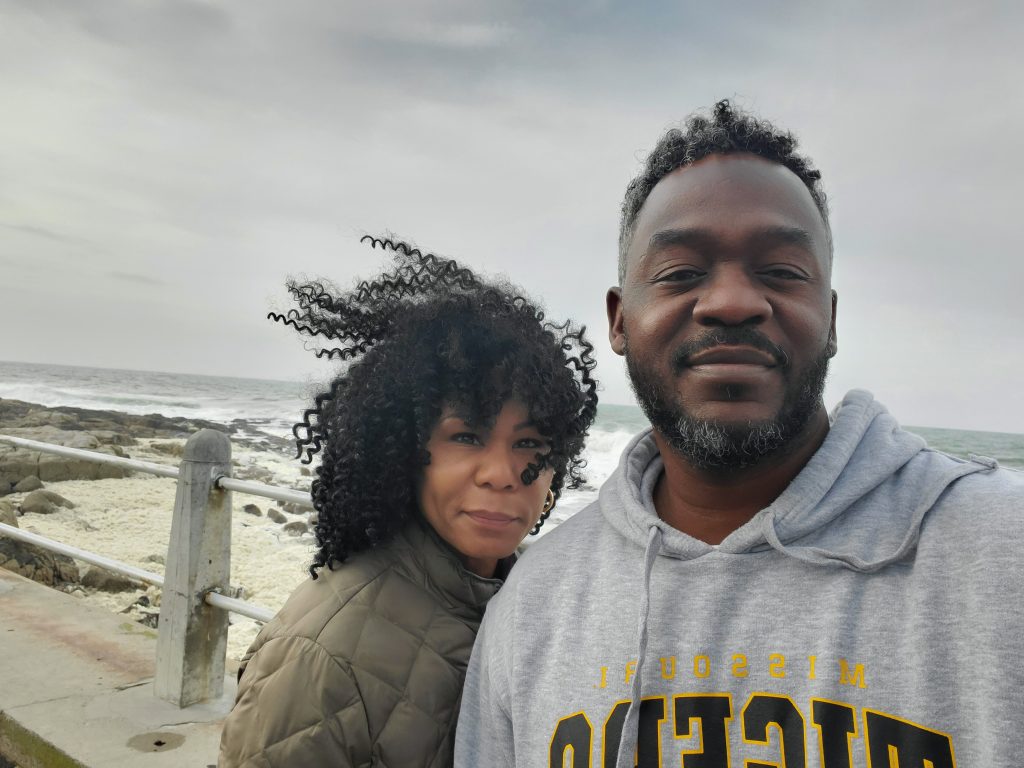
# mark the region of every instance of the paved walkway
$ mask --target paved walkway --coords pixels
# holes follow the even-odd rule
[[[233,702],[236,687],[230,673],[222,699],[181,710],[152,696],[152,683],[157,633],[127,618],[83,604],[81,600],[22,578],[0,567],[0,755],[24,768],[201,768],[215,766],[221,721]]]

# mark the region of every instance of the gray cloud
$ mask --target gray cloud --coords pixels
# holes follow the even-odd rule
[[[118,272],[107,272],[107,276],[114,278],[116,280],[154,287],[163,287],[168,285],[167,281],[156,279],[150,276],[141,274]]]

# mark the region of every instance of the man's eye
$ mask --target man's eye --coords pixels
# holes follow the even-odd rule
[[[793,269],[780,267],[765,270],[761,273],[767,277],[784,280],[794,280],[798,281],[807,279],[805,275]]]
[[[665,273],[657,278],[657,282],[686,282],[698,279],[704,275],[702,271],[690,268],[680,268]]]

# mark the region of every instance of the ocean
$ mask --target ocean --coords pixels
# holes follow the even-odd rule
[[[225,424],[242,419],[246,431],[256,438],[263,434],[278,438],[291,438],[291,428],[318,389],[317,383],[208,376],[8,362],[0,362],[0,398],[16,399],[48,406],[63,405],[140,414],[159,413],[163,415],[205,419]],[[627,442],[648,423],[641,410],[633,405],[601,404],[587,444],[587,486],[564,494],[552,518],[564,519],[593,499],[600,484],[612,473]],[[972,453],[996,458],[1002,465],[1024,469],[1024,435],[1016,434],[945,429],[939,426],[921,427],[905,427],[923,436],[932,447],[960,456]]]

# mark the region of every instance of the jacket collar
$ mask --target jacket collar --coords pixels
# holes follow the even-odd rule
[[[415,565],[417,570],[422,576],[424,586],[438,597],[441,603],[454,614],[464,618],[479,620],[487,603],[496,593],[503,583],[502,578],[485,578],[472,573],[465,568],[457,552],[437,534],[429,524],[417,516],[396,536],[395,547],[403,551],[403,559]],[[499,574],[503,570],[499,563]]]

